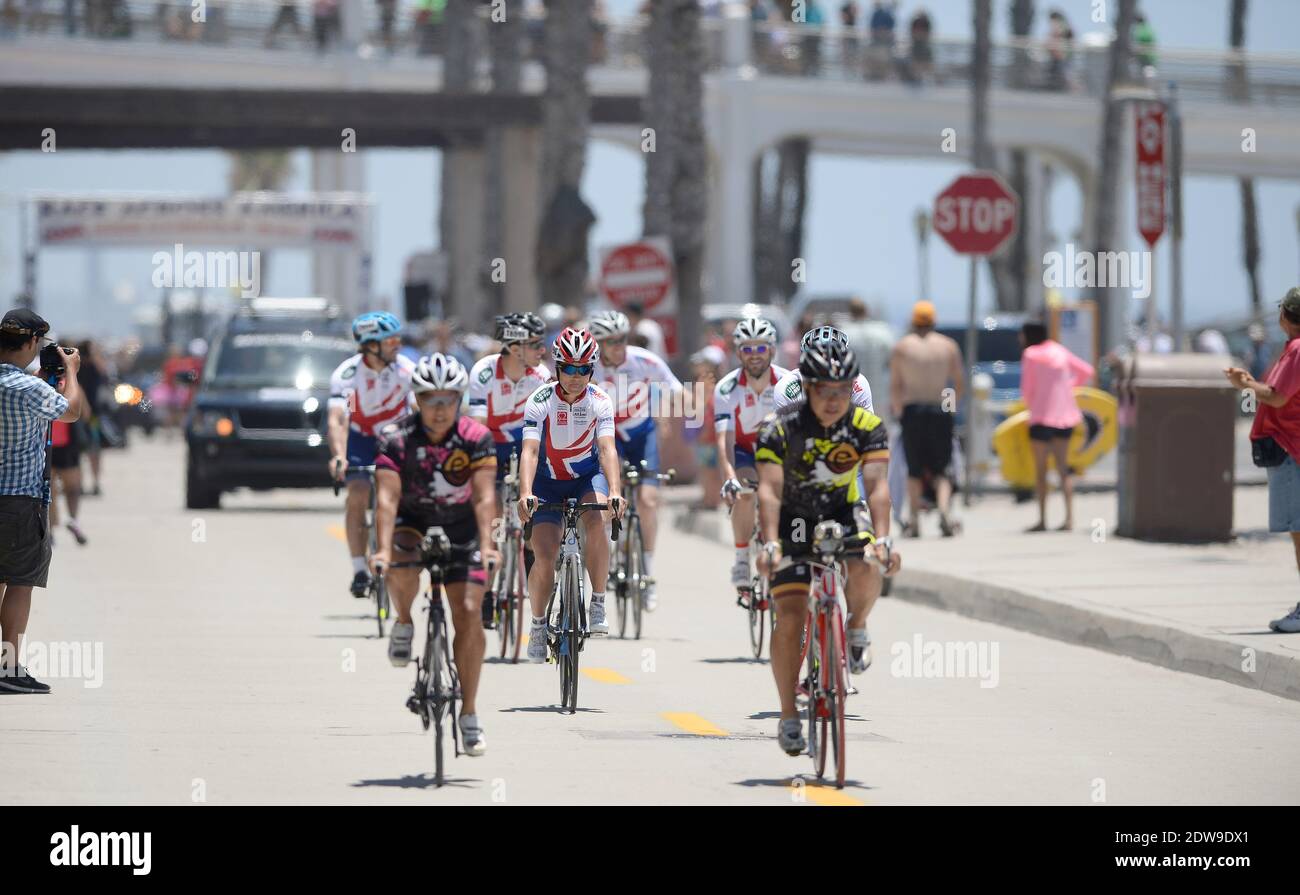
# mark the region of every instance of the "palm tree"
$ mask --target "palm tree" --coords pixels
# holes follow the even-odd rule
[[[679,305],[678,350],[688,356],[699,346],[702,296],[702,264],[707,211],[707,157],[703,117],[704,46],[700,26],[700,9],[696,0],[665,0],[651,4],[646,46],[649,80],[644,106],[646,123],[655,133],[655,152],[646,153],[646,188],[643,235],[668,235],[673,251]]]
[[[1009,171],[1003,171],[1011,187],[1021,199],[1022,222],[1011,244],[1009,251],[989,259],[998,309],[1008,311],[1023,311],[1028,307],[1030,277],[1027,270],[1029,263],[1029,228],[1023,224],[1023,217],[1027,210],[1033,207],[1033,199],[1029,194],[1030,182],[1027,175],[1032,155],[1023,149],[1013,149],[1009,154],[1010,162]],[[1012,35],[1026,39],[1031,34],[1035,13],[1035,0],[1013,0],[1010,9]],[[1019,47],[1013,51],[1009,81],[1010,86],[1023,88],[1029,86],[1032,60],[1027,48]]]
[[[1092,230],[1094,249],[1097,253],[1115,250],[1117,230],[1121,160],[1121,141],[1124,129],[1124,102],[1114,96],[1114,90],[1124,79],[1128,69],[1131,50],[1131,34],[1135,13],[1135,0],[1118,0],[1119,12],[1115,35],[1109,50],[1106,92],[1103,96],[1103,122],[1099,157],[1094,176],[1095,189],[1094,218]],[[1097,305],[1097,326],[1103,354],[1113,349],[1110,329],[1112,316],[1121,310],[1111,306],[1111,297],[1120,294],[1110,287],[1094,287],[1093,296]]]
[[[1261,299],[1259,277],[1260,246],[1255,185],[1252,177],[1240,177],[1239,188],[1242,213],[1242,232],[1243,260],[1250,282],[1252,314],[1258,316],[1261,310]],[[1230,15],[1230,43],[1235,55],[1240,54],[1245,45],[1245,22],[1247,14],[1248,0],[1232,0]],[[1230,67],[1229,82],[1231,95],[1239,102],[1247,102],[1249,94],[1248,74],[1243,59],[1237,58]]]
[[[592,0],[548,0],[542,50],[547,82],[542,100],[542,156],[539,189],[543,200],[536,259],[541,301],[581,305],[585,295],[588,268],[587,235],[595,217],[578,192],[585,164],[590,120],[590,96],[586,77],[592,41]]]
[[[524,26],[524,5],[522,0],[503,0],[504,20],[491,22],[488,26],[488,49],[490,53],[492,90],[494,94],[517,94],[521,91]],[[505,257],[505,223],[507,211],[503,185],[504,148],[502,129],[493,127],[487,130],[485,137],[486,164],[485,177],[484,249],[488,258]],[[503,313],[505,309],[505,292],[502,284],[492,282],[490,265],[484,264],[481,271],[482,290],[490,297],[485,310],[492,315]]]
[[[447,294],[443,298],[443,316],[448,319],[481,307],[485,303],[473,300],[462,302],[467,292],[477,291],[479,272],[461,270],[456,253],[448,250],[466,235],[457,230],[464,225],[459,219],[455,197],[465,186],[462,171],[463,153],[477,151],[477,147],[473,148],[445,146],[442,151],[439,221],[440,247],[449,253]],[[476,57],[473,52],[474,18],[477,5],[473,0],[447,0],[441,22],[443,54],[443,91],[449,93],[465,93],[472,90]]]

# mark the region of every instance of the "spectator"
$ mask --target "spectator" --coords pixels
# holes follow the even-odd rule
[[[339,37],[341,23],[340,18],[339,0],[313,0],[313,30],[318,52],[323,52]]]
[[[867,55],[867,77],[871,80],[883,80],[888,77],[891,70],[895,39],[896,21],[894,11],[895,3],[876,0],[869,23],[870,37],[870,48]]]
[[[438,53],[441,48],[441,26],[446,0],[416,0],[416,11],[415,26],[420,35],[417,54],[424,55],[430,55]]]
[[[1212,328],[1206,328],[1197,335],[1194,344],[1195,352],[1219,355],[1230,355],[1231,351],[1226,338],[1219,330]]]
[[[840,7],[840,24],[842,29],[841,40],[841,66],[846,74],[851,75],[858,70],[859,61],[858,10],[856,0],[845,0]]]
[[[381,41],[390,55],[396,51],[396,40],[395,25],[397,10],[397,0],[377,0],[380,19],[380,25]]]
[[[1240,390],[1251,390],[1257,398],[1258,407],[1250,434],[1256,464],[1267,467],[1269,494],[1269,531],[1277,533],[1288,532],[1292,540],[1298,569],[1300,569],[1300,465],[1300,380],[1300,286],[1289,290],[1281,303],[1278,322],[1287,341],[1281,356],[1260,382],[1244,369],[1230,367],[1224,370],[1233,387]],[[1282,633],[1300,633],[1300,602],[1286,617],[1270,622],[1270,629]]]
[[[1068,458],[1068,447],[1073,431],[1083,420],[1074,395],[1074,389],[1091,381],[1095,372],[1092,366],[1076,356],[1063,345],[1048,338],[1046,326],[1039,322],[1026,322],[1021,329],[1022,355],[1021,390],[1029,415],[1029,434],[1035,467],[1039,521],[1027,531],[1038,532],[1047,531],[1045,518],[1047,483],[1047,465],[1049,452],[1056,467],[1065,501],[1065,521],[1057,531],[1069,531],[1073,525],[1072,505],[1073,487]]]
[[[85,546],[87,539],[79,524],[78,511],[82,494],[80,460],[81,451],[74,428],[78,423],[68,423],[56,420],[52,423],[50,461],[51,471],[51,499],[49,511],[51,543],[54,538],[53,529],[58,528],[58,494],[62,493],[67,507],[69,519],[66,526],[79,545]],[[83,394],[83,412],[85,407]]]
[[[296,0],[281,0],[276,16],[265,37],[264,46],[269,49],[274,48],[276,36],[283,27],[290,27],[297,37],[303,38],[303,31],[298,16],[297,4]]]
[[[19,693],[49,693],[49,686],[34,679],[20,663],[19,658],[30,615],[32,588],[46,586],[51,555],[51,542],[48,512],[50,472],[46,452],[48,425],[54,421],[73,422],[78,418],[81,393],[76,380],[81,359],[75,349],[63,349],[66,373],[52,385],[25,371],[37,358],[50,325],[29,309],[14,309],[0,318],[0,543],[6,546],[0,553],[0,691]]]
[[[645,347],[661,358],[667,359],[667,350],[665,336],[662,326],[654,320],[645,316],[643,306],[638,303],[632,303],[627,306],[626,311],[634,335],[642,335],[646,341]]]
[[[1047,47],[1049,62],[1047,85],[1048,89],[1064,91],[1069,89],[1070,71],[1073,55],[1073,46],[1074,34],[1063,12],[1055,8],[1049,14],[1049,33]]]
[[[934,70],[932,40],[932,24],[928,13],[923,9],[917,11],[912,17],[909,27],[910,43],[910,82],[919,84],[933,79]]]
[[[873,394],[889,395],[889,360],[897,337],[892,327],[884,321],[871,319],[867,304],[855,296],[850,302],[850,321],[841,328],[848,338],[850,347],[857,357],[861,372],[867,379]],[[886,409],[882,406],[874,411],[881,417],[887,417]]]
[[[1247,334],[1251,344],[1250,347],[1248,361],[1251,374],[1256,378],[1262,378],[1268,366],[1269,354],[1264,326],[1257,323],[1253,323],[1248,327]]]
[[[454,321],[441,320],[434,323],[430,351],[456,357],[467,369],[472,368],[476,360],[473,352],[465,346]]]
[[[73,426],[78,435],[78,447],[83,448],[89,461],[92,483],[92,488],[88,493],[93,496],[100,496],[101,449],[103,442],[102,424],[108,413],[107,397],[106,393],[108,378],[105,362],[93,341],[87,340],[78,346],[81,362],[77,379],[84,398],[82,418]]]
[[[795,328],[788,333],[779,350],[780,364],[788,369],[797,369],[800,353],[800,345],[803,335],[815,326],[816,318],[812,311],[806,309],[801,315]]]
[[[713,393],[726,357],[723,351],[715,345],[708,345],[691,357],[692,375],[697,395],[702,393],[708,396],[701,425],[695,428],[687,427],[686,438],[694,439],[702,496],[699,506],[704,509],[715,509],[719,506],[722,481],[717,455],[714,414]]]

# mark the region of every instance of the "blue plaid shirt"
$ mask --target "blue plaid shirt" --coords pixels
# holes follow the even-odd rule
[[[47,383],[12,364],[0,363],[0,495],[21,495],[40,499],[45,497],[44,477],[48,424],[66,413],[70,402]]]

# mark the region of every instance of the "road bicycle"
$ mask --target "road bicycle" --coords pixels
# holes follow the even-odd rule
[[[617,609],[619,637],[626,639],[630,621],[634,640],[641,637],[645,590],[654,580],[645,574],[644,545],[637,501],[640,485],[651,478],[646,469],[646,460],[634,465],[624,462],[623,469],[622,492],[626,506],[622,521],[622,535],[612,553],[610,567],[609,590],[613,592]],[[671,483],[675,477],[675,469],[669,469],[667,473],[654,474],[653,479],[664,484]]]
[[[519,661],[527,599],[527,581],[524,528],[518,513],[519,480],[518,475],[518,454],[512,451],[508,471],[500,486],[503,514],[497,530],[496,542],[502,561],[493,572],[486,598],[491,606],[499,636],[501,659],[509,658],[513,664]]]
[[[747,610],[749,635],[752,653],[755,659],[762,659],[765,635],[774,632],[776,622],[774,608],[771,604],[769,578],[757,571],[757,558],[763,547],[760,517],[756,506],[753,531],[749,543],[751,570],[755,570],[749,585],[737,588],[737,605]],[[743,484],[736,495],[755,494],[757,489]],[[728,508],[729,515],[735,509],[733,505]]]
[[[377,534],[375,526],[375,518],[377,502],[377,489],[375,481],[375,465],[349,467],[349,472],[354,471],[366,474],[369,491],[368,501],[364,517],[364,524],[366,532],[367,556],[373,556],[377,549]],[[385,624],[389,616],[390,608],[390,601],[382,576],[372,575],[367,596],[374,603],[379,635],[382,639],[385,634]],[[339,494],[343,483],[335,478],[333,485],[335,497]]]

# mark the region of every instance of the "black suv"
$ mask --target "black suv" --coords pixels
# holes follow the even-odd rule
[[[330,454],[327,434],[329,379],[336,366],[356,351],[348,324],[335,308],[320,299],[254,299],[231,318],[208,353],[201,381],[185,423],[188,452],[186,479],[186,506],[191,509],[218,508],[222,492],[243,486],[261,490],[290,487],[320,487],[329,485],[328,462]]]

